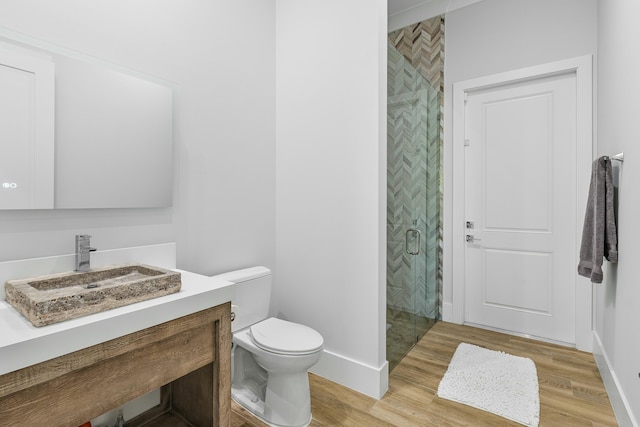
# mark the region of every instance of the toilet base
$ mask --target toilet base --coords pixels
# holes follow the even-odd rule
[[[264,418],[264,401],[261,399],[249,389],[239,389],[232,386],[232,399],[258,419],[271,427],[308,427],[312,420],[311,413],[308,421],[298,426],[284,426],[279,424],[275,424]]]
[[[267,351],[254,344],[249,327],[233,333],[232,360],[232,396],[234,400],[263,422],[276,427],[307,427],[312,419],[308,369],[317,363],[321,355],[321,348],[312,352],[292,355]]]

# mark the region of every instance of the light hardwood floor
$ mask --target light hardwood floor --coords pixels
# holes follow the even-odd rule
[[[437,397],[436,393],[438,385],[458,344],[464,342],[533,359],[538,371],[541,407],[540,416],[540,426],[617,426],[609,400],[592,355],[572,349],[560,346],[471,327],[438,322],[409,353],[390,374],[388,391],[382,399],[376,400],[310,373],[313,419],[311,426],[481,426],[517,426],[521,425],[495,415]],[[233,401],[232,427],[260,427],[264,426]]]

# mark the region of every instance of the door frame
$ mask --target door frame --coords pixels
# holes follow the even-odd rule
[[[548,63],[459,82],[453,84],[453,135],[452,232],[452,278],[451,313],[442,316],[458,324],[464,324],[465,246],[464,214],[465,210],[465,99],[468,93],[493,87],[561,74],[576,73],[576,106],[577,110],[576,133],[577,141],[576,156],[577,164],[576,177],[577,189],[575,225],[576,229],[575,292],[575,305],[576,349],[591,352],[593,347],[592,322],[593,287],[589,280],[577,274],[578,257],[583,224],[584,210],[587,203],[592,161],[595,150],[593,135],[593,87],[592,54],[579,57]]]

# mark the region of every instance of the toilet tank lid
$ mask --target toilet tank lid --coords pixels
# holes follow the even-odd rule
[[[271,272],[271,270],[265,267],[261,266],[257,266],[229,272],[214,276],[213,277],[226,281],[234,283],[238,283],[262,277],[269,275]]]

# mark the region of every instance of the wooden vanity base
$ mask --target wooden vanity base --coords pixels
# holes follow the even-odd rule
[[[127,422],[127,426],[162,425],[206,427],[230,425],[230,349],[231,345],[230,302],[221,305],[16,371],[0,376],[0,419],[3,425],[56,426],[76,426],[120,406],[133,399],[160,387],[162,397],[160,405]]]

